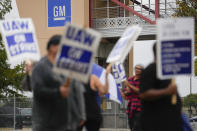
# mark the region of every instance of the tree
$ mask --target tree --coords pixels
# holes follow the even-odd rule
[[[0,98],[8,97],[12,97],[13,95],[20,96],[22,96],[17,92],[22,91],[20,84],[24,76],[23,69],[24,71],[24,65],[22,64],[17,66],[13,68],[12,69],[10,65],[8,62],[6,52],[3,43],[1,35],[0,36]],[[11,0],[4,0],[0,1],[0,7],[1,5],[0,12],[0,19],[4,19],[4,15],[10,11],[12,7],[11,6]]]
[[[195,66],[195,76],[197,76],[197,59],[195,59],[195,64],[194,62]]]
[[[191,94],[187,96],[183,99],[183,106],[188,107],[190,111],[190,117],[192,113],[192,106],[195,110],[197,114],[197,94]]]

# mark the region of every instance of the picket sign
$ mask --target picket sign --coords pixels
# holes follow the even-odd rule
[[[136,25],[134,26],[128,27],[124,32],[120,39],[118,41],[115,45],[111,52],[110,53],[108,57],[106,62],[109,63],[113,63],[118,62],[123,63],[126,57],[130,51],[133,46],[133,41],[137,40],[138,36],[139,36],[142,29],[140,26]]]
[[[38,44],[36,37],[34,26],[32,20],[29,18],[18,19],[20,18],[16,19],[0,20],[0,28],[1,32],[7,55],[8,59],[10,63],[20,63],[26,60],[26,59],[30,59],[36,61],[38,61],[40,58],[40,52]]]
[[[86,83],[88,82],[90,73],[92,67],[93,59],[95,55],[101,38],[101,34],[94,30],[89,28],[85,28],[67,23],[65,27],[65,31],[63,35],[62,36],[61,42],[58,53],[56,58],[56,62],[53,70],[57,73],[60,74],[64,75],[72,79],[76,79]]]
[[[130,51],[134,44],[133,42],[136,41],[141,32],[142,28],[138,25],[134,25],[134,26],[129,27],[126,29],[121,37],[115,45],[109,55],[106,61],[107,63],[111,63],[113,65],[112,67],[112,71],[117,84],[119,88],[122,88],[121,83],[122,81],[126,80],[126,77],[123,65],[122,64],[124,61],[126,57]]]
[[[194,31],[195,27],[194,23],[194,18],[190,18],[188,17],[186,18],[172,18],[158,19],[157,22],[157,40],[158,44],[157,45],[157,74],[158,78],[163,79],[170,79],[176,77],[176,76],[187,75],[191,76],[193,74],[194,70],[194,65],[193,61],[194,53]],[[174,95],[173,98],[177,98]]]

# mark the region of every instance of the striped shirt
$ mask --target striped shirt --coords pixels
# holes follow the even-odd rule
[[[128,102],[126,113],[127,113],[129,118],[132,118],[134,112],[137,111],[141,111],[141,102],[138,94],[136,93],[132,90],[129,90],[131,91],[127,94]],[[139,88],[139,83],[140,85],[139,79],[135,79],[137,80],[133,79],[135,78],[134,76],[129,78],[128,77],[128,81],[129,83],[137,88]]]

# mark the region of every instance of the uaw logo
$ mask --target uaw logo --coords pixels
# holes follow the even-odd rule
[[[18,33],[20,34],[10,35],[12,36],[7,36],[6,38],[8,45],[9,51],[11,56],[15,56],[20,54],[23,53],[27,52],[31,53],[35,53],[37,52],[35,42],[34,44],[33,34],[31,33]]]

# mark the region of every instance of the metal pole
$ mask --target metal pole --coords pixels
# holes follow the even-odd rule
[[[126,14],[125,9],[124,7],[124,18]],[[125,4],[125,0],[124,0],[124,4]]]
[[[135,0],[133,0],[133,9],[135,9]]]
[[[107,18],[109,18],[109,0],[107,0]]]
[[[142,4],[143,6],[142,2],[144,1],[141,0],[141,15],[142,13]]]
[[[190,94],[192,94],[192,77],[190,77]]]
[[[150,8],[151,10],[150,4],[150,0],[149,1],[149,16],[150,14]]]
[[[116,102],[114,102],[115,104],[115,130],[117,128],[116,123],[117,123],[117,119],[116,116],[117,118],[116,112],[117,114],[116,106]]]
[[[165,14],[167,14],[167,0],[165,0]]]
[[[13,126],[15,130],[16,121],[15,117],[16,119],[16,102],[15,93],[14,96],[14,126]]]
[[[155,0],[155,18],[156,20],[159,16],[159,0]]]
[[[89,0],[89,27],[93,27],[92,24],[93,26],[92,21],[93,23],[92,17],[92,13],[93,9],[92,0]]]

